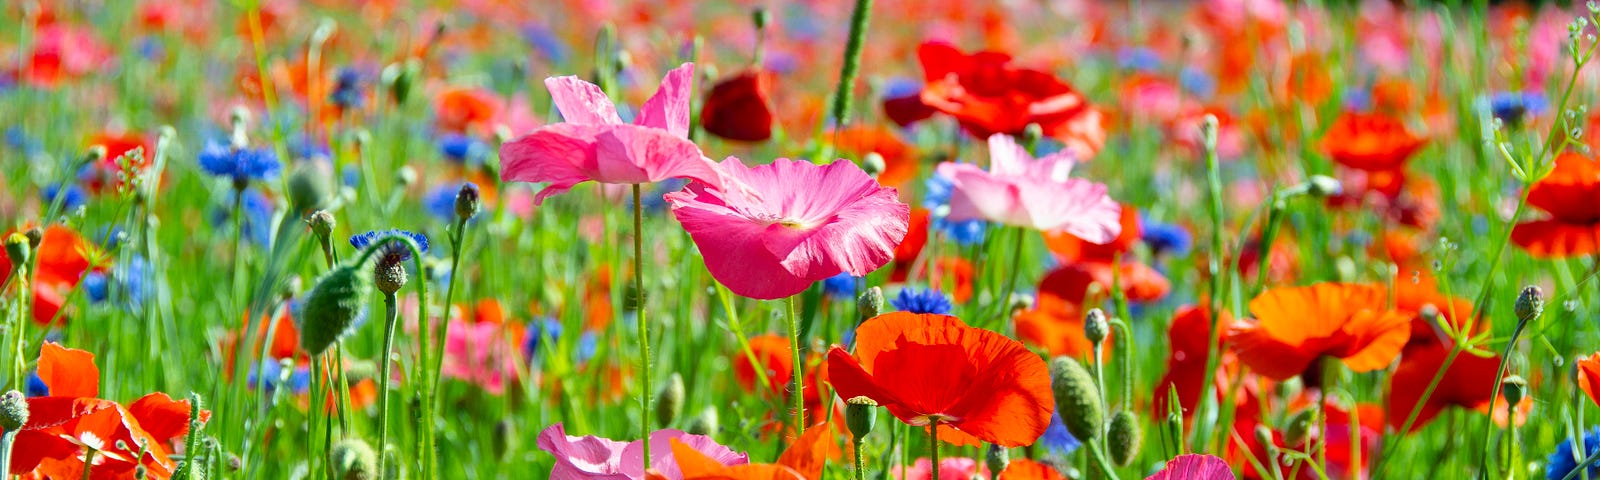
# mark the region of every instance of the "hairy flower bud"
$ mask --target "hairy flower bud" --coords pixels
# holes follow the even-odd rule
[[[1085,335],[1088,340],[1095,345],[1100,345],[1109,334],[1109,324],[1105,314],[1100,308],[1092,308],[1087,313],[1085,319]]]
[[[668,377],[667,381],[660,389],[656,397],[655,412],[660,426],[669,426],[681,413],[686,392],[685,386],[682,376],[675,372]]]
[[[336,480],[373,480],[377,478],[377,469],[376,454],[372,447],[364,441],[356,437],[348,437],[332,445],[330,455]]]
[[[885,303],[881,287],[874,286],[869,288],[858,297],[857,306],[859,320],[866,320],[878,316],[882,311]]]
[[[1520,322],[1530,322],[1539,318],[1542,314],[1544,307],[1544,297],[1542,289],[1536,286],[1526,286],[1517,297],[1514,309],[1517,316]]]
[[[1128,466],[1139,453],[1142,439],[1140,427],[1137,417],[1131,412],[1124,410],[1113,415],[1110,424],[1107,439],[1107,446],[1111,461],[1118,466]]]
[[[338,267],[327,273],[315,284],[307,295],[302,313],[301,347],[312,356],[325,352],[333,343],[353,329],[371,292],[372,284],[360,265],[351,264]]]
[[[26,424],[29,417],[29,407],[25,396],[17,390],[10,390],[0,397],[0,430],[11,431],[16,431]]]
[[[1081,441],[1088,442],[1097,441],[1104,432],[1105,422],[1105,414],[1099,398],[1099,392],[1092,377],[1086,369],[1074,359],[1064,356],[1053,359],[1050,365],[1052,383],[1057,409],[1070,433]]]

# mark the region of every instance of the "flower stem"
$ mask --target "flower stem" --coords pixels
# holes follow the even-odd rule
[[[865,466],[862,448],[862,442],[865,438],[859,438],[855,440],[854,449],[854,459],[855,471],[854,476],[855,480],[865,480]]]
[[[378,399],[378,478],[387,478],[386,471],[386,459],[388,427],[388,404],[391,361],[390,356],[393,346],[394,336],[398,317],[397,300],[394,293],[384,293],[384,300],[386,311],[386,322],[384,338],[384,346],[379,359],[380,363],[379,367],[380,373]],[[425,279],[418,279],[425,282]]]
[[[633,234],[634,260],[633,278],[635,299],[634,303],[637,319],[641,377],[640,405],[643,446],[642,450],[643,464],[647,469],[650,464],[650,440],[651,422],[650,401],[652,396],[648,325],[646,316],[645,299],[642,270],[643,266],[642,196],[641,185],[635,183],[632,187],[633,207]]]
[[[1492,395],[1485,415],[1490,420],[1484,434],[1483,450],[1485,463],[1479,466],[1484,467],[1488,466],[1486,461],[1489,456],[1490,448],[1493,438],[1494,429],[1493,412],[1497,401],[1501,395],[1501,385],[1509,365],[1510,353],[1515,347],[1528,322],[1519,320],[1509,339],[1501,357],[1492,389]],[[1508,417],[1509,422],[1514,423],[1515,417]]]
[[[0,438],[0,475],[5,475],[9,476],[13,448],[18,431],[6,431]],[[857,461],[859,466],[860,453],[858,451],[857,456]]]
[[[1012,259],[1010,270],[1007,274],[1007,279],[1004,285],[1003,294],[995,300],[997,307],[995,314],[991,317],[998,320],[1001,324],[996,330],[1004,330],[1005,321],[1009,316],[1012,303],[1011,298],[1014,294],[1021,266],[1023,244],[1026,236],[1024,231],[1019,228],[1012,228],[1016,235],[1012,247]]]
[[[1111,480],[1119,480],[1112,466],[1105,456],[1098,442],[1085,442],[1085,446],[1089,449],[1090,456],[1106,479]]]
[[[785,307],[793,366],[792,367],[792,384],[791,395],[795,427],[794,435],[798,438],[804,431],[805,423],[804,419],[803,374],[803,357],[801,353],[801,346],[798,320],[795,311],[795,296],[791,296],[785,299]]]
[[[1409,432],[1419,416],[1421,409],[1441,382],[1445,374],[1461,352],[1461,347],[1459,342],[1449,353],[1441,366],[1407,417],[1397,435],[1404,436]],[[1380,451],[1381,455],[1377,458],[1376,463],[1372,469],[1374,478],[1383,478],[1385,462],[1391,454],[1391,449],[1386,444]]]
[[[1209,287],[1207,294],[1207,306],[1210,322],[1209,342],[1207,346],[1206,372],[1216,372],[1221,357],[1218,349],[1222,328],[1220,316],[1223,283],[1222,262],[1225,247],[1223,235],[1224,221],[1222,185],[1218,160],[1215,134],[1207,134],[1205,139],[1204,150],[1208,196],[1208,207],[1212,228],[1210,237],[1211,253],[1208,260]],[[1210,413],[1210,408],[1219,408],[1213,395],[1205,394],[1212,390],[1214,377],[1207,373],[1202,381],[1201,399],[1196,418],[1206,418]],[[1206,422],[1196,422],[1195,441],[1206,443],[1211,431]]]
[[[929,426],[929,433],[931,456],[932,470],[932,480],[939,480],[940,472],[939,443],[937,435],[939,424],[939,419],[934,416]]]
[[[856,0],[851,19],[850,36],[848,40],[832,107],[832,117],[837,128],[842,128],[847,121],[853,98],[853,88],[859,67],[871,11],[874,0]]]

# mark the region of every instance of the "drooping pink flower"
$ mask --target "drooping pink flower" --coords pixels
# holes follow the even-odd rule
[[[1145,480],[1232,480],[1236,478],[1227,463],[1222,459],[1213,455],[1185,454],[1178,456],[1167,462],[1164,468],[1155,474]]]
[[[537,440],[539,448],[556,457],[556,464],[549,476],[552,480],[640,480],[646,477],[642,462],[643,440],[626,443],[594,436],[577,437],[566,435],[563,424],[557,423],[543,430]],[[675,439],[723,465],[743,465],[749,463],[748,455],[734,451],[717,443],[707,436],[689,434],[678,430],[664,429],[653,432],[650,436],[650,446],[653,453],[650,467],[653,472],[672,480],[681,480],[682,475],[668,441]]]
[[[1074,162],[1070,154],[1059,153],[1035,159],[1009,135],[997,134],[989,137],[991,163],[988,172],[972,164],[945,162],[938,167],[939,174],[953,181],[948,220],[957,221],[976,219],[1046,231],[1063,231],[1096,244],[1108,243],[1120,233],[1120,206],[1107,195],[1106,185],[1069,177]]]
[[[712,276],[739,295],[759,299],[777,299],[797,294],[815,282],[846,272],[855,276],[865,275],[888,263],[908,231],[910,207],[897,199],[897,189],[884,187],[851,162],[842,160],[825,165],[779,158],[769,165],[748,166],[731,156],[717,166],[730,187],[726,189],[698,182],[665,196],[674,213],[698,247]]]
[[[500,151],[503,164],[502,179],[506,181],[550,183],[534,197],[536,206],[549,196],[561,193],[582,182],[591,181],[614,184],[641,184],[679,177],[689,178],[720,188],[722,184],[713,162],[703,156],[698,147],[687,139],[690,117],[690,88],[694,65],[686,63],[666,74],[658,91],[644,103],[634,124],[623,123],[614,105],[598,86],[573,76],[547,78],[545,83],[565,121],[543,127],[501,146]]]

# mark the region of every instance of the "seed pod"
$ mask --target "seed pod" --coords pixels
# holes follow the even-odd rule
[[[302,348],[313,356],[322,354],[335,342],[353,328],[365,305],[372,289],[370,278],[359,265],[351,264],[338,267],[324,275],[308,293],[303,312],[301,343]]]
[[[875,425],[878,403],[870,398],[861,396],[848,399],[846,407],[846,423],[854,439],[858,442],[872,431]]]
[[[1534,286],[1527,286],[1521,292],[1517,298],[1515,305],[1515,312],[1520,322],[1530,322],[1540,317],[1544,308],[1544,296],[1541,288]]]
[[[874,286],[869,288],[859,296],[857,304],[859,319],[863,321],[877,316],[882,312],[884,304],[884,299],[882,290],[879,286]]]
[[[32,242],[28,239],[26,235],[19,233],[12,233],[5,238],[4,245],[5,251],[14,269],[23,267],[28,264],[32,253]]]
[[[325,210],[318,210],[309,215],[307,221],[311,229],[318,237],[329,238],[337,222],[331,213]]]
[[[1501,389],[1508,405],[1515,406],[1522,401],[1527,392],[1527,385],[1525,380],[1518,375],[1510,375],[1505,377],[1501,383]]]
[[[29,417],[29,407],[25,396],[17,390],[10,390],[0,397],[0,429],[7,431],[16,431],[26,424]]]
[[[338,442],[332,447],[330,455],[332,459],[335,478],[339,480],[373,480],[377,478],[376,454],[369,444],[357,437],[349,437]]]
[[[660,426],[669,426],[681,414],[684,398],[686,394],[684,382],[681,375],[675,372],[670,375],[657,394],[656,401],[656,416]]]
[[[1057,410],[1069,432],[1081,441],[1088,442],[1098,440],[1104,432],[1105,422],[1104,408],[1100,403],[1098,390],[1091,375],[1075,359],[1063,356],[1054,359],[1051,363],[1052,385],[1056,402]]]
[[[1142,439],[1140,427],[1136,416],[1130,412],[1125,410],[1114,414],[1111,420],[1107,440],[1107,445],[1112,462],[1116,465],[1122,467],[1129,466],[1140,450]]]
[[[374,282],[378,290],[387,294],[395,294],[407,284],[409,278],[403,262],[393,259],[386,258],[376,262],[373,272]]]
[[[992,443],[988,445],[986,456],[986,464],[990,472],[996,472],[997,476],[1000,472],[1004,472],[1009,463],[1009,451],[1005,448]]]

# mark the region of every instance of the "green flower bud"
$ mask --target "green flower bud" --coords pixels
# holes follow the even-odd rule
[[[763,7],[757,7],[752,13],[752,20],[755,26],[759,30],[763,30],[770,22],[771,15],[767,9]]]
[[[885,303],[881,287],[874,286],[869,288],[858,297],[857,307],[859,319],[863,321],[878,316],[882,311]]]
[[[1328,176],[1320,175],[1313,175],[1307,182],[1308,187],[1306,191],[1314,197],[1324,198],[1340,194],[1342,191],[1342,186],[1339,180]]]
[[[1085,319],[1085,335],[1087,339],[1095,345],[1100,345],[1109,334],[1109,324],[1105,314],[1100,308],[1092,308],[1087,313]]]
[[[1525,380],[1518,375],[1509,375],[1504,378],[1501,383],[1501,388],[1504,397],[1508,405],[1514,406],[1520,403],[1524,398],[1527,393],[1527,384]]]
[[[303,215],[307,212],[328,207],[333,197],[334,187],[331,181],[332,173],[324,163],[314,161],[302,162],[292,170],[288,178],[287,191],[291,210],[296,216]]]
[[[337,222],[332,214],[325,210],[317,210],[308,216],[307,221],[311,229],[318,237],[325,238],[330,238],[335,227]]]
[[[24,232],[24,236],[27,238],[29,247],[36,250],[42,242],[44,233],[41,227],[37,226],[33,226]]]
[[[719,422],[717,410],[712,406],[707,406],[700,414],[690,419],[684,429],[687,433],[710,436],[715,434],[719,429]]]
[[[1136,416],[1131,412],[1124,410],[1113,415],[1110,424],[1107,439],[1107,447],[1109,451],[1111,460],[1115,465],[1123,467],[1130,465],[1140,450],[1142,438],[1140,426]]]
[[[454,205],[455,212],[459,220],[467,220],[477,215],[481,209],[481,196],[479,188],[476,184],[468,182],[463,184],[456,194]]]
[[[659,426],[669,426],[681,414],[684,398],[686,394],[684,382],[681,375],[674,371],[668,378],[657,394],[656,399],[656,415]]]
[[[875,425],[878,403],[870,398],[862,396],[857,396],[846,401],[846,423],[854,438],[858,442],[872,431]]]
[[[29,263],[33,248],[30,241],[27,236],[21,233],[12,233],[5,238],[5,250],[13,269],[20,269],[24,267]]]
[[[1009,450],[992,443],[988,445],[986,456],[986,464],[990,472],[994,472],[998,475],[1006,469],[1009,463]]]
[[[1050,365],[1052,383],[1057,409],[1070,433],[1083,442],[1097,441],[1104,432],[1105,422],[1104,410],[1099,399],[1099,392],[1092,377],[1086,369],[1074,359],[1064,356],[1053,359]]]
[[[372,289],[370,278],[362,270],[361,265],[351,264],[338,267],[321,277],[307,295],[303,310],[301,345],[304,350],[313,356],[322,354],[336,341],[351,330],[364,308]]]
[[[375,480],[377,476],[377,466],[375,450],[359,437],[347,437],[333,445],[330,455],[336,480]]]
[[[887,167],[886,162],[883,156],[876,152],[869,152],[862,158],[860,166],[863,171],[869,175],[876,177],[885,171]]]
[[[1541,288],[1534,286],[1527,286],[1521,292],[1517,298],[1515,305],[1515,312],[1520,322],[1530,322],[1539,318],[1542,314],[1544,307],[1544,296]]]
[[[16,431],[26,424],[29,417],[29,407],[25,396],[17,390],[10,390],[0,397],[0,429],[7,431]]]

